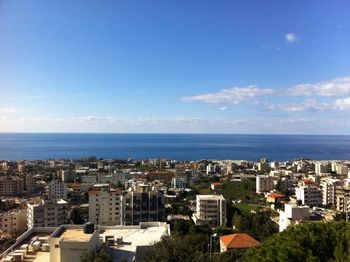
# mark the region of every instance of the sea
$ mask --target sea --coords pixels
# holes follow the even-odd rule
[[[105,159],[126,159],[131,158],[135,160],[161,158],[177,160],[198,160],[202,159],[239,160],[248,160],[255,161],[265,157],[272,161],[284,161],[302,158],[316,160],[350,160],[350,136],[344,135],[335,136],[329,135],[280,135],[212,134],[126,134],[86,133],[0,133],[0,160],[33,160],[56,159],[74,159],[92,156]]]

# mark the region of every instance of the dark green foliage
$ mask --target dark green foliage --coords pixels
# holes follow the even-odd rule
[[[112,256],[110,252],[109,247],[103,244],[97,252],[91,251],[84,252],[80,257],[80,262],[111,262],[113,261]]]
[[[244,180],[246,181],[236,182],[226,182],[224,183],[224,187],[222,189],[218,189],[218,194],[222,194],[225,198],[227,201],[234,200],[242,200],[244,204],[245,203],[258,204],[259,202],[259,195],[255,193],[255,179],[254,181],[250,180]]]
[[[209,261],[208,247],[209,241],[209,237],[205,235],[201,234],[190,234],[192,235],[178,236],[165,238],[160,242],[156,244],[154,250],[146,255],[143,261],[154,262],[152,261],[169,262],[192,261]]]
[[[88,208],[76,208],[72,210],[71,215],[71,219],[74,225],[75,224],[84,224],[86,220],[87,222],[88,212]]]
[[[288,228],[280,234],[276,234],[257,247],[253,249],[248,250],[243,257],[243,261],[306,261],[350,261],[350,224],[346,224],[345,222],[331,222],[327,223],[313,223],[295,226]]]
[[[271,220],[271,210],[259,210],[253,213],[244,213],[239,211],[234,213],[232,220],[232,223],[239,232],[245,232],[259,240],[263,240],[275,233],[278,232],[278,227],[276,223]]]

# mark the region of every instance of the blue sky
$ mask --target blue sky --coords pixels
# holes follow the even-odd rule
[[[0,131],[7,132],[153,132],[176,133],[277,133],[300,134],[350,134],[350,3],[346,1],[140,1],[12,1],[0,1]]]

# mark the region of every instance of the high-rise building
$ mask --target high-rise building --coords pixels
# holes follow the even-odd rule
[[[164,196],[161,192],[156,190],[152,190],[148,185],[138,185],[135,191],[130,191],[122,197],[122,225],[137,225],[141,222],[161,221],[165,221],[165,203]]]
[[[96,224],[104,226],[107,225],[121,225],[120,213],[121,207],[120,202],[121,204],[121,190],[109,189],[109,187],[97,186],[93,190],[89,191],[89,221]]]
[[[200,225],[207,224],[214,226],[226,226],[226,202],[225,198],[221,195],[196,195],[196,211],[193,215],[193,219],[196,225]]]

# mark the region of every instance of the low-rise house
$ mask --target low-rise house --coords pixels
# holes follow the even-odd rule
[[[220,237],[220,253],[225,252],[230,250],[241,249],[246,249],[254,247],[260,243],[260,242],[255,239],[249,235],[245,233],[238,233],[234,234],[226,235]]]

